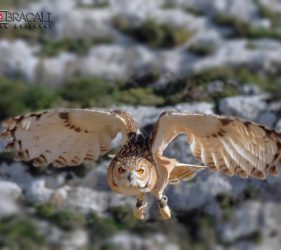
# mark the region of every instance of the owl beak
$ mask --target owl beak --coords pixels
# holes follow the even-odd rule
[[[127,178],[130,183],[132,180],[132,173],[130,172]]]

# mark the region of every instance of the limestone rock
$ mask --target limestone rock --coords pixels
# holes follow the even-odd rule
[[[259,96],[238,96],[228,97],[221,100],[219,104],[219,110],[221,114],[225,115],[236,116],[251,120],[256,120],[261,113],[266,110],[266,104],[265,100],[267,96],[261,95]]]
[[[129,249],[142,250],[155,250],[159,249],[168,250],[180,250],[179,246],[172,242],[167,239],[167,237],[161,234],[157,234],[151,237],[144,238],[137,235],[134,235],[130,233],[121,233],[114,236],[110,239],[108,241],[105,245],[108,244],[112,245],[118,249],[131,250]]]
[[[19,74],[27,81],[32,82],[35,80],[35,70],[39,60],[34,54],[39,48],[33,48],[26,43],[25,41],[21,40],[12,41],[4,40],[0,40],[0,52],[1,56],[0,61],[0,74],[3,75],[13,76]]]
[[[4,180],[0,180],[0,200],[1,198],[0,207],[0,218],[3,217],[10,216],[15,214],[20,213],[20,208],[18,202],[19,197],[21,197],[22,193],[22,189],[16,184],[12,182]]]

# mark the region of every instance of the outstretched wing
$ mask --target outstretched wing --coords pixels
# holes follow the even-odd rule
[[[7,128],[0,134],[8,141],[6,149],[16,151],[15,160],[33,161],[33,166],[42,166],[52,163],[57,167],[80,165],[83,161],[90,161],[97,160],[99,156],[107,153],[110,149],[112,140],[116,137],[117,133],[121,131],[123,138],[123,143],[126,143],[129,133],[137,130],[137,125],[130,115],[121,111],[114,111],[110,112],[98,110],[84,109],[58,109],[29,114],[15,117],[7,121],[2,125]]]
[[[165,112],[159,118],[152,134],[151,143],[151,149],[155,160],[159,166],[169,167],[170,173],[174,167],[168,164],[173,162],[162,156],[164,150],[173,139],[180,134],[185,134],[190,145],[192,153],[195,157],[209,168],[216,171],[220,171],[225,174],[230,176],[235,175],[245,178],[251,176],[261,179],[265,179],[267,174],[276,175],[279,173],[277,167],[281,162],[281,134],[273,130],[252,122],[242,120],[235,118],[215,115],[195,114],[191,114],[171,112]]]

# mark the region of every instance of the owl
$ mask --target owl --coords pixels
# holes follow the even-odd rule
[[[144,219],[146,205],[145,198],[146,194],[151,193],[158,203],[161,218],[165,220],[171,218],[171,212],[164,192],[167,185],[192,179],[200,170],[208,169],[220,172],[228,176],[236,175],[245,178],[252,176],[259,179],[265,179],[267,175],[277,175],[281,157],[281,134],[271,129],[253,122],[242,120],[237,118],[215,115],[180,113],[173,111],[166,111],[160,115],[150,135],[144,135],[136,122],[129,113],[119,110],[107,111],[95,109],[59,109],[33,113],[15,117],[6,121],[3,125],[5,129],[0,133],[6,140],[6,149],[15,151],[15,161],[31,161],[35,167],[45,166],[51,163],[54,167],[77,166],[84,162],[91,162],[97,160],[100,156],[109,152],[112,141],[119,132],[122,136],[122,146],[120,150],[113,158],[108,168],[107,179],[110,188],[115,192],[136,197],[136,205],[134,209],[134,216],[140,220]],[[193,165],[179,162],[162,154],[165,149],[179,134],[185,135],[194,157],[200,161],[203,165]]]

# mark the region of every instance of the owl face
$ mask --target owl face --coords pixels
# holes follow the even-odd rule
[[[151,162],[144,158],[140,157],[130,157],[126,158],[122,158],[117,161],[113,162],[109,168],[108,173],[108,179],[109,185],[114,187],[114,190],[120,193],[131,195],[138,195],[139,193],[150,192],[154,186],[156,181],[156,170],[154,166]]]

